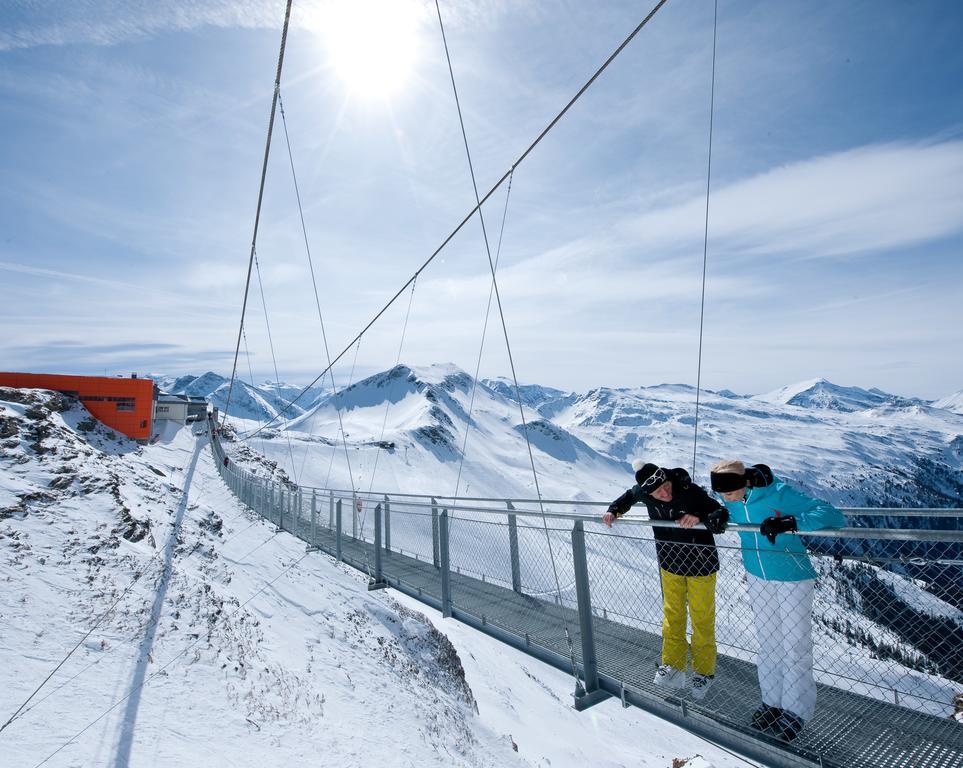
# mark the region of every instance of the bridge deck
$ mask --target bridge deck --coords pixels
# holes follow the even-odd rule
[[[823,684],[818,685],[819,702],[816,715],[792,746],[748,727],[750,715],[760,701],[755,664],[720,652],[715,683],[702,701],[693,701],[685,690],[669,696],[651,681],[660,658],[661,636],[596,615],[594,629],[599,672],[604,686],[617,695],[621,687],[632,694],[627,700],[658,712],[674,706],[682,716],[711,721],[725,730],[730,742],[744,734],[747,741],[761,746],[780,764],[811,764],[847,768],[960,768],[963,764],[963,724],[930,715]],[[473,617],[478,628],[518,639],[518,645],[564,669],[571,669],[570,654],[564,631],[568,627],[577,661],[582,662],[578,616],[575,610],[513,591],[509,588],[452,571],[450,580],[452,609],[457,618]],[[440,571],[430,562],[396,552],[383,552],[383,575],[390,585],[437,607],[441,601]],[[342,536],[342,559],[350,565],[370,574],[375,565],[373,544]],[[335,532],[319,526],[313,544],[329,554],[335,555]]]

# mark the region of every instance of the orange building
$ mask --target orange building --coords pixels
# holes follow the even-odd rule
[[[52,390],[77,397],[94,417],[109,427],[133,439],[147,441],[151,435],[153,412],[154,384],[151,379],[62,375],[0,372],[0,386],[19,388],[32,388]]]

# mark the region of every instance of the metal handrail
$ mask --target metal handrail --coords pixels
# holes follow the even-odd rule
[[[303,485],[302,488],[327,493],[332,492],[341,497],[381,498],[385,496],[392,498],[434,498],[440,500],[448,500],[481,502],[523,504],[570,505],[608,507],[611,502],[575,499],[530,499],[510,497],[501,498],[486,497],[453,496],[441,494],[421,494],[381,491],[353,491],[345,489],[325,488]],[[963,518],[963,508],[944,507],[940,508],[924,507],[903,508],[897,507],[837,507],[840,511],[849,516],[878,517],[900,516],[907,517],[928,517]],[[452,509],[452,505],[444,504],[447,508]]]
[[[950,542],[963,543],[963,531],[932,530],[926,529],[857,528],[838,528],[804,531],[792,535],[801,535],[809,537],[869,539],[878,540],[900,540],[934,542]],[[505,508],[497,508],[426,501],[408,501],[400,502],[407,508],[438,509],[443,507],[450,512],[467,512],[493,515],[499,517],[514,516],[601,523],[600,516],[590,514],[547,512],[514,507],[508,510],[507,505],[516,501],[508,499],[484,499],[502,503]],[[365,497],[372,498],[397,497],[440,500],[453,497],[406,494],[363,494],[304,486],[299,486],[304,491],[320,492],[325,495],[334,494],[335,499],[353,500]],[[628,525],[647,528],[676,528],[679,524],[637,517],[631,518],[621,517],[618,522],[619,526]],[[758,526],[730,524],[727,530],[739,533],[758,533]],[[260,479],[256,475],[240,470],[252,479]],[[546,504],[558,503],[573,504],[573,502],[546,501]],[[705,529],[705,525],[699,524],[694,528]]]

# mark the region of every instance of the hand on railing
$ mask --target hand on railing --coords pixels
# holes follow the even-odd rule
[[[778,534],[782,533],[798,531],[797,522],[795,516],[774,516],[766,519],[760,524],[760,533],[765,536],[774,545]]]

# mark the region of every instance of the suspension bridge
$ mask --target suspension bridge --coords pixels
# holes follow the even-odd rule
[[[435,6],[475,203],[448,235],[349,342],[332,355],[310,246],[281,91],[282,71],[292,2],[287,2],[230,387],[221,428],[210,429],[211,449],[222,477],[243,504],[319,550],[368,574],[370,589],[394,588],[573,675],[575,708],[584,709],[610,697],[654,713],[706,739],[773,766],[838,766],[842,768],[955,767],[963,764],[963,727],[946,717],[948,691],[963,678],[962,651],[938,619],[905,604],[907,590],[957,602],[963,533],[863,526],[812,534],[807,540],[824,584],[835,584],[845,607],[877,618],[898,636],[914,619],[924,624],[910,644],[924,652],[911,652],[902,641],[873,649],[871,657],[850,635],[865,631],[824,597],[819,615],[818,710],[801,737],[791,744],[749,727],[758,698],[754,641],[744,630],[752,621],[735,559],[741,547],[721,539],[723,595],[716,624],[720,648],[719,681],[703,700],[685,689],[669,693],[653,684],[652,673],[660,658],[662,621],[652,540],[641,521],[628,533],[603,531],[591,503],[572,513],[572,502],[552,502],[541,491],[496,271],[513,180],[526,159],[667,2],[659,1],[487,191],[479,190],[440,3]],[[410,291],[396,363],[400,361],[417,280],[460,231],[477,216],[487,258],[490,292],[478,358],[479,368],[491,310],[497,310],[536,498],[529,501],[467,497],[461,493],[461,466],[452,496],[373,493],[377,461],[366,493],[355,482],[341,410],[337,412],[339,437],[352,488],[341,491],[278,480],[246,464],[222,444],[238,370],[253,275],[264,300],[256,247],[276,114],[281,116],[326,362],[324,370],[272,418],[240,435],[247,443],[277,423],[282,429],[309,388],[327,379],[337,395],[334,368],[398,300]],[[697,463],[710,195],[718,6],[714,5],[706,174],[702,283],[692,448],[693,472]],[[506,193],[497,240],[490,238],[483,207],[504,184]],[[359,518],[359,504],[372,510],[373,526]],[[275,374],[278,366],[265,307],[265,317]],[[847,510],[852,517],[881,516],[868,510]],[[895,586],[887,580],[893,572],[908,583]],[[293,471],[296,466],[293,448],[287,443]]]
[[[937,700],[920,682],[936,672],[947,676],[950,689],[963,670],[963,650],[951,634],[941,636],[938,621],[917,641],[944,670],[919,674],[903,660],[888,657],[880,647],[862,664],[853,664],[854,647],[841,632],[828,631],[817,645],[818,709],[813,721],[792,744],[750,728],[750,716],[759,699],[753,641],[743,631],[753,620],[738,580],[740,547],[730,532],[718,538],[722,565],[717,612],[718,681],[702,701],[686,690],[667,692],[652,682],[661,653],[661,600],[648,521],[636,520],[629,534],[606,532],[599,519],[603,506],[580,502],[578,511],[540,511],[538,501],[386,495],[300,487],[238,464],[215,435],[210,446],[222,477],[243,504],[314,548],[367,574],[370,589],[392,587],[476,629],[567,672],[576,671],[573,705],[581,710],[610,697],[647,710],[706,739],[769,765],[790,768],[819,765],[843,768],[955,768],[963,763],[963,726],[946,716],[952,695]],[[859,568],[886,574],[896,568],[914,573],[930,572],[931,595],[956,601],[963,560],[940,554],[963,549],[963,531],[852,527],[806,535],[823,544],[812,551],[822,580],[844,584],[860,577]],[[905,611],[892,591],[865,592],[863,612],[877,616]],[[849,518],[893,516],[907,510],[847,509]],[[960,510],[915,510],[920,514],[963,520]],[[550,557],[559,565],[560,589],[553,589]],[[541,500],[541,506],[572,509],[572,502]],[[833,630],[824,605],[816,610],[824,628]],[[546,535],[535,523],[544,517],[551,521]],[[357,509],[372,506],[368,526]],[[619,561],[628,563],[628,570],[612,568]]]

